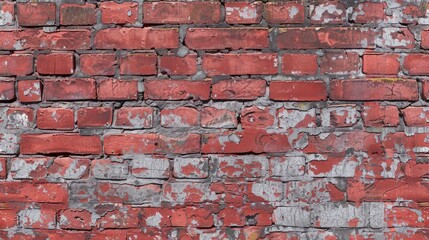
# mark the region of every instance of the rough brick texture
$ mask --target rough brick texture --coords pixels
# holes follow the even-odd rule
[[[221,0],[109,0],[97,1],[74,0],[10,1],[0,1],[0,239],[101,240],[201,239],[256,240],[372,240],[429,239],[429,13],[427,0]]]

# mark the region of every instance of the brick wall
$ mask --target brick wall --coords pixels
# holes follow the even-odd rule
[[[429,16],[426,1],[400,0],[378,1],[256,1],[252,2],[224,1],[59,1],[37,3],[1,1],[0,9],[0,239],[303,239],[377,239],[429,239],[429,163],[429,53]]]

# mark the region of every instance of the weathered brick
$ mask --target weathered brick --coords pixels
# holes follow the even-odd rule
[[[144,18],[143,23],[166,24],[170,23],[173,24],[212,24],[220,22],[221,18],[221,4],[217,2],[145,2],[143,5],[143,14]]]
[[[234,112],[226,109],[220,109],[212,107],[206,107],[200,110],[201,116],[201,126],[204,128],[236,128],[238,123],[237,124],[237,119]]]
[[[339,2],[330,1],[326,2],[318,3],[316,1],[315,5],[310,5],[310,17],[311,23],[318,24],[343,24],[346,20],[347,15],[346,8],[343,3]]]
[[[13,100],[15,97],[15,83],[13,79],[10,79],[0,78],[0,100],[1,102]]]
[[[6,128],[11,129],[24,129],[33,128],[34,126],[35,118],[35,114],[33,109],[29,108],[23,108],[11,108],[7,109],[6,114],[7,117],[6,122]]]
[[[161,189],[158,185],[151,184],[140,186],[136,186],[127,184],[111,183],[107,182],[103,182],[97,184],[95,191],[96,198],[101,202],[110,203],[140,204],[147,203],[153,203],[159,201]]]
[[[273,215],[273,220],[275,224],[284,226],[303,227],[310,227],[311,223],[310,212],[308,208],[292,206],[293,207],[279,207],[274,210]]]
[[[62,211],[61,211],[58,216],[59,226],[61,229],[74,230],[91,230],[92,226],[91,225],[91,218],[92,214],[86,210],[82,209],[67,209]]]
[[[0,158],[0,179],[4,179],[7,178],[8,169],[7,168],[7,159],[5,158]],[[0,226],[2,225],[0,222]]]
[[[116,119],[114,124],[116,127],[129,128],[151,128],[153,125],[154,110],[149,107],[123,107],[115,111]]]
[[[347,104],[349,105],[333,105],[328,108],[322,110],[321,116],[322,118],[322,126],[333,127],[350,127],[355,125],[358,121],[359,117],[360,117],[355,105],[351,104]]]
[[[97,160],[92,160],[91,163],[91,174],[97,179],[123,180],[127,179],[128,171],[128,163],[113,162],[108,159],[99,159]]]
[[[401,112],[404,118],[405,125],[408,126],[425,126],[429,125],[429,118],[428,120],[429,112],[429,108],[423,107],[408,107],[406,108],[401,110]]]
[[[304,23],[304,4],[297,2],[269,2],[265,4],[265,9],[266,19],[268,23],[276,24],[293,23]]]
[[[186,107],[177,107],[179,108],[171,109],[165,109],[161,110],[161,125],[168,128],[175,127],[190,127],[199,125],[200,121],[200,115],[198,110],[194,108]]]
[[[23,81],[18,81],[18,97],[19,101],[25,103],[38,102],[42,101],[42,84],[40,80],[21,80]]]
[[[209,175],[209,170],[208,159],[206,158],[184,158],[180,157],[174,159],[173,175],[177,178],[187,178],[192,179],[207,178]]]
[[[56,211],[52,209],[46,208],[40,208],[42,209],[34,208],[29,208],[19,212],[18,214],[20,221],[20,225],[24,227],[24,228],[41,229],[55,229],[56,225]]]
[[[144,156],[140,156],[132,159],[130,163],[131,169],[131,174],[137,178],[141,178],[148,179],[152,178],[159,179],[167,179],[170,175],[170,164],[168,159],[159,157]]]
[[[225,5],[226,16],[225,17],[225,21],[230,24],[255,24],[259,23],[262,19],[263,12],[264,6],[262,2],[226,2]]]
[[[386,21],[388,18],[386,12],[386,10],[388,6],[389,5],[384,2],[377,3],[375,2],[367,2],[363,3],[359,3],[355,8],[354,6],[353,12],[351,16],[351,20],[356,23],[373,23]]]

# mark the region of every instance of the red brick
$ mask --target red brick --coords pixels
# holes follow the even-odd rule
[[[238,124],[237,118],[235,113],[234,112],[227,109],[221,109],[213,107],[205,107],[200,110],[201,114],[201,126],[204,128],[236,128]]]
[[[191,75],[196,74],[197,70],[197,55],[193,54],[192,54],[181,57],[180,57],[172,55],[165,55],[160,57],[159,67],[161,73],[169,75]]]
[[[0,55],[0,76],[22,76],[29,75],[33,73],[33,56],[28,54],[14,54],[10,55]]]
[[[247,53],[241,54],[229,53],[227,54],[207,54],[203,57],[203,61],[202,65],[203,69],[209,76],[224,75],[233,75],[260,74],[264,75],[269,74],[277,74],[278,70],[277,65],[277,54],[269,53]]]
[[[426,134],[416,133],[412,135],[407,135],[403,132],[397,132],[395,133],[391,133],[384,137],[383,142],[383,146],[385,150],[387,157],[395,156],[403,153],[407,154],[416,158],[416,153],[420,154],[422,153],[426,153],[426,150],[429,145],[427,141],[425,140],[427,135]],[[404,147],[397,148],[398,144]]]
[[[19,101],[25,103],[34,102],[38,102],[42,101],[42,84],[40,80],[20,80],[22,81],[18,81],[18,97]]]
[[[94,25],[96,22],[96,6],[93,4],[85,3],[87,4],[81,4],[65,3],[60,6],[60,24],[63,25]]]
[[[218,100],[254,100],[265,95],[266,89],[266,81],[261,79],[232,79],[230,80],[222,80],[213,84],[212,87],[212,98]]]
[[[429,30],[422,30],[421,33],[421,47],[424,49],[429,49]]]
[[[72,53],[52,53],[50,54],[43,54],[37,56],[37,72],[42,75],[70,75],[74,73],[74,57]]]
[[[322,57],[321,64],[321,74],[354,74],[358,73],[359,69],[359,62],[360,64],[359,54],[356,52],[344,52],[336,53],[332,52],[328,52]]]
[[[318,57],[316,54],[286,54],[282,55],[282,72],[286,74],[301,75],[313,75],[317,74],[318,69],[318,65],[317,61]]]
[[[403,65],[404,71],[408,72],[409,75],[429,75],[429,69],[428,71],[429,65],[429,54],[421,54],[417,53],[415,54],[408,54],[404,59]]]
[[[110,28],[98,31],[95,35],[94,44],[95,48],[100,49],[150,49],[179,48],[179,35],[177,29],[159,28]]]
[[[399,109],[395,106],[384,106],[379,103],[375,102],[368,102],[364,104],[362,116],[365,126],[369,127],[398,126],[400,121],[399,116]]]
[[[91,230],[91,215],[92,215],[89,211],[82,209],[65,209],[59,213],[59,226],[61,229],[72,230]]]
[[[14,201],[33,203],[31,202],[50,203],[63,203],[67,202],[68,197],[67,184],[61,183],[48,183],[36,184],[25,182],[0,182],[0,201],[5,202],[16,202]]]
[[[8,173],[7,164],[7,159],[5,158],[0,158],[0,179],[6,179],[7,177],[7,171]],[[0,219],[0,229],[2,225],[1,221],[1,217]]]
[[[21,137],[20,150],[21,154],[51,154],[68,153],[80,155],[93,154],[100,154],[102,150],[101,142],[99,136],[81,136],[78,134],[22,134]]]
[[[143,23],[166,24],[170,23],[173,24],[214,24],[220,22],[221,18],[221,4],[218,2],[143,2]]]
[[[269,47],[268,29],[248,28],[189,28],[186,35],[185,40],[185,45],[191,49],[200,50],[225,49],[261,49]]]
[[[354,22],[359,24],[368,23],[385,22],[388,18],[386,12],[385,12],[387,8],[387,4],[385,3],[367,2],[363,3],[360,3],[355,7],[351,17],[353,21]]]
[[[53,108],[39,108],[37,111],[37,126],[39,129],[56,130],[70,130],[74,129],[74,113],[73,109]]]
[[[103,24],[122,24],[131,23],[131,24],[136,22],[138,18],[138,2],[125,2],[121,3],[111,2],[102,2],[99,7],[101,11],[101,20]]]
[[[248,107],[243,109],[240,116],[241,118],[241,122],[242,128],[247,129],[265,129],[273,126],[274,124],[274,116],[270,108],[269,107],[251,106],[253,107]]]
[[[330,87],[330,99],[333,100],[359,101],[382,100],[393,100],[397,101],[401,100],[408,101],[414,101],[418,100],[418,91],[417,82],[413,80],[400,79],[402,80],[385,81],[384,79],[370,79],[366,80],[332,80]]]
[[[353,48],[375,48],[375,30],[369,28],[347,27],[319,28],[310,28],[293,28],[279,29],[279,34],[277,38],[277,44],[280,49],[299,49],[340,48],[350,49]]]
[[[15,24],[15,5],[13,2],[3,1],[0,6],[0,10],[3,11],[3,20],[0,24],[2,26],[10,26]]]
[[[305,13],[304,4],[296,2],[268,2],[265,6],[266,22],[276,24],[293,23],[303,23],[304,21]]]
[[[427,79],[423,79],[422,82],[422,98],[426,100],[429,100],[429,80]]]
[[[134,154],[151,153],[155,153],[157,148],[158,136],[155,134],[124,134],[122,135],[108,135],[104,137],[104,153],[110,155],[117,155],[133,153]]]
[[[144,80],[144,90],[145,88],[144,97],[145,99],[160,100],[184,100],[193,99],[208,100],[210,95],[210,89],[211,81],[209,80],[192,81],[186,80],[163,80],[160,79],[156,80]]]
[[[346,7],[341,2],[329,1],[328,2],[324,2],[320,3],[315,1],[314,5],[310,5],[310,17],[311,23],[318,24],[341,24],[345,23],[346,19]]]
[[[226,19],[225,19],[228,24],[255,24],[259,23],[262,19],[263,9],[264,11],[264,6],[262,2],[225,2]]]
[[[286,135],[274,133],[269,133],[259,130],[250,129],[242,132],[227,132],[216,134],[203,134],[202,151],[204,153],[263,153],[288,152],[292,148],[290,145]]]
[[[112,124],[113,112],[112,108],[106,107],[91,107],[87,108],[80,108],[77,112],[77,124],[79,128],[105,127],[107,127],[111,125]]]
[[[119,60],[120,68],[120,75],[157,75],[157,70],[156,66],[157,64],[157,58],[156,54],[150,53],[135,53],[121,56]]]
[[[97,96],[99,100],[137,100],[138,91],[137,80],[130,80],[108,79],[104,79],[99,81],[98,82]]]
[[[166,154],[173,153],[181,154],[185,154],[200,153],[201,151],[201,138],[199,134],[191,133],[187,133],[177,136],[159,135],[158,144],[159,147],[157,151],[158,152]]]
[[[18,225],[18,219],[17,210],[11,209],[2,209],[2,216],[0,219],[0,227],[1,229],[5,229],[14,227]],[[0,236],[1,238],[1,234]]]
[[[17,3],[17,10],[18,24],[21,26],[38,26],[51,25],[55,25],[56,13],[56,8],[55,3],[46,3],[41,2],[37,3]]]
[[[177,127],[190,127],[199,125],[200,121],[200,117],[199,112],[197,109],[188,107],[177,107],[179,108],[171,109],[165,109],[161,110],[161,126],[168,128]]]
[[[128,128],[151,128],[153,125],[153,121],[154,111],[152,108],[148,107],[123,107],[117,110],[116,111],[116,120],[114,125],[117,127]]]
[[[399,71],[400,66],[399,65],[399,55],[395,54],[364,54],[363,57],[363,73],[368,74],[372,74],[393,75],[397,75]]]
[[[426,176],[429,174],[429,164],[427,163],[421,163],[417,162],[414,160],[410,160],[406,163],[405,168],[405,175],[409,177],[416,177],[418,178]]]
[[[39,209],[37,208],[29,208],[20,212],[19,215],[20,225],[25,228],[40,229],[55,229],[56,225],[56,212],[54,209],[44,208]],[[36,216],[41,216],[38,218],[34,219],[35,217]]]
[[[52,101],[69,100],[89,100],[96,99],[96,84],[94,79],[86,78],[68,78],[64,79],[44,79],[44,92],[43,96],[44,100]]]
[[[113,76],[115,73],[116,57],[114,53],[109,53],[105,54],[82,54],[80,57],[80,64],[81,70],[84,74],[89,75],[90,75]]]
[[[428,120],[429,114],[429,108],[421,107],[408,107],[406,108],[401,110],[402,114],[404,118],[405,125],[410,127],[417,126],[428,126],[429,124],[429,118]]]
[[[6,123],[6,128],[11,129],[31,128],[34,127],[34,123],[35,117],[34,110],[30,108],[21,107],[19,108],[11,108],[7,109],[6,114],[7,118]]]
[[[322,81],[272,81],[270,84],[270,99],[274,100],[285,101],[325,101],[327,98],[327,93],[326,84]]]

